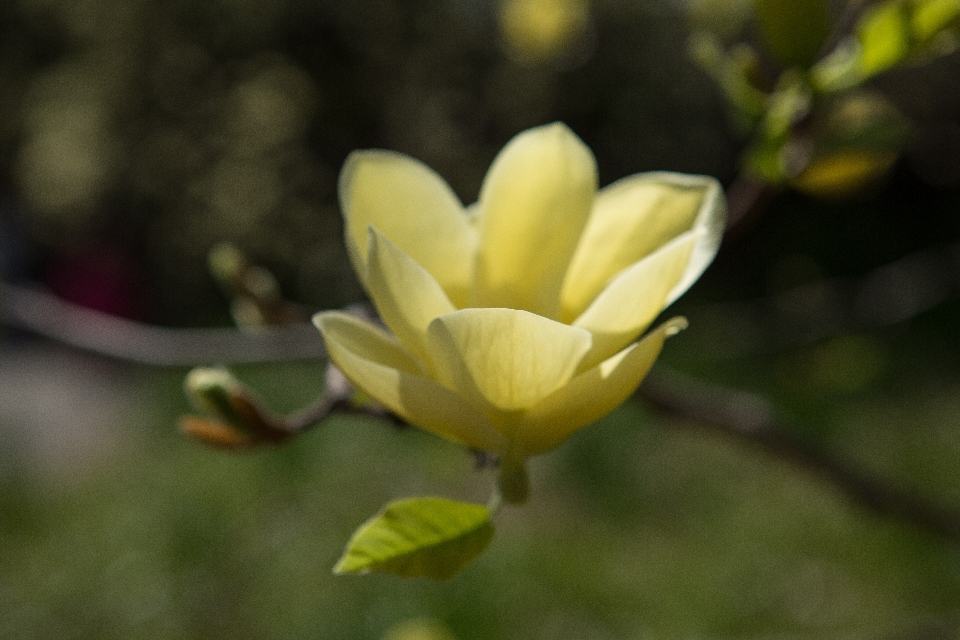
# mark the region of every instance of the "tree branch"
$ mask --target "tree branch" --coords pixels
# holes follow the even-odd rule
[[[892,486],[858,469],[848,461],[842,460],[790,434],[795,431],[767,399],[754,394],[710,384],[658,367],[641,385],[638,395],[660,410],[690,420],[698,426],[755,446],[778,458],[825,479],[854,501],[875,511],[918,526],[953,540],[960,540],[960,510],[947,508],[926,499],[916,493]]]
[[[194,366],[206,364],[234,364],[285,361],[320,358],[326,356],[323,342],[318,331],[307,323],[242,331],[232,328],[194,329],[178,329],[155,326],[115,317],[69,303],[47,293],[0,282],[0,321],[8,325],[104,356],[151,366]]]
[[[910,254],[859,277],[843,277],[817,280],[770,296],[747,301],[723,302],[692,307],[685,312],[695,326],[697,317],[709,318],[712,324],[722,323],[720,331],[729,335],[750,336],[749,341],[728,341],[714,343],[719,357],[735,357],[779,350],[813,343],[844,332],[873,330],[904,322],[960,295],[960,240]]]
[[[306,323],[252,331],[229,329],[171,329],[123,320],[67,303],[49,294],[0,282],[0,322],[105,356],[152,366],[185,366],[283,361],[325,357],[325,351],[318,331]],[[637,392],[659,409],[694,420],[697,424],[753,444],[778,457],[822,476],[856,502],[955,539],[960,539],[960,515],[910,492],[889,486],[849,464],[789,435],[792,431],[768,401],[756,395],[715,386],[657,368]],[[790,308],[788,302],[820,296],[830,302],[821,308],[837,310],[799,334],[807,339],[840,330],[849,323],[884,324],[902,321],[955,294],[958,284],[956,275],[960,261],[960,242],[907,257],[873,272],[863,279],[817,282],[756,303],[740,303],[741,313],[755,313],[758,320],[771,309]],[[347,404],[345,390],[335,385],[304,411],[284,418],[285,431],[294,434],[322,420],[333,411],[354,411],[384,418],[387,414],[375,407],[357,407]]]

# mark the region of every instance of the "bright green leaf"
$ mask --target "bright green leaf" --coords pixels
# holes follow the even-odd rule
[[[764,41],[770,52],[784,65],[805,68],[809,67],[816,59],[819,52],[832,29],[830,6],[829,0],[756,0],[757,18]]]
[[[861,72],[865,78],[893,66],[904,60],[910,53],[911,39],[908,8],[903,1],[888,1],[871,8],[863,17],[857,26],[857,37],[862,49],[860,59]]]
[[[912,28],[914,36],[919,42],[927,42],[939,33],[960,19],[960,0],[922,0],[915,6],[912,17]]]
[[[372,571],[389,573],[402,577],[427,577],[439,580],[449,580],[486,549],[494,534],[489,511],[485,506],[432,497],[399,500],[389,504],[382,512],[365,523],[354,533],[343,555],[334,569],[334,573],[365,573]]]

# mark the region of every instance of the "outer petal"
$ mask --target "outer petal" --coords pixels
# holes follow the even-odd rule
[[[714,178],[699,176],[685,176],[681,174],[670,174],[676,176],[676,183],[680,184],[685,182],[694,183],[699,181],[704,183],[704,194],[702,203],[692,230],[703,230],[703,235],[695,244],[684,274],[668,295],[664,306],[669,306],[692,286],[713,260],[719,250],[726,227],[727,208],[724,193],[719,183]]]
[[[399,344],[383,331],[355,317],[339,312],[323,312],[314,316],[314,322],[323,334],[330,358],[351,382],[407,421],[445,438],[474,449],[499,452],[504,450],[506,442],[481,413],[459,396],[438,384],[419,375],[416,362]]]
[[[431,321],[436,317],[450,313],[456,310],[436,280],[422,267],[401,251],[372,226],[369,231],[367,281],[368,290],[382,319],[401,343],[424,363],[430,363],[426,342],[426,331]]]
[[[666,338],[685,328],[687,320],[677,316],[661,325],[641,340],[580,375],[533,407],[524,417],[517,431],[514,445],[519,447],[526,456],[545,452],[556,447],[574,432],[606,415],[630,396],[649,371],[660,352]]]
[[[683,278],[667,299],[671,302],[690,286],[711,261],[718,248],[725,221],[725,205],[719,185],[713,178],[661,172],[633,175],[618,181],[600,191],[564,282],[562,293],[562,321],[569,322],[580,315],[617,273],[634,263],[685,231],[696,229],[705,229]]]
[[[591,335],[585,330],[568,326],[522,310],[486,308],[461,310],[434,320],[428,329],[428,338],[438,373],[447,384],[484,409],[496,426],[503,428],[515,421],[511,413],[529,408],[570,380],[591,343]]]
[[[560,288],[578,240],[591,208],[597,184],[596,167],[592,153],[564,124],[556,123],[523,132],[510,141],[494,161],[485,179],[479,199],[481,236],[472,306],[522,309],[550,318],[558,318]]]
[[[699,230],[685,233],[620,273],[572,325],[590,330],[593,335],[593,347],[581,364],[581,370],[589,368],[611,356],[633,341],[663,310],[667,297],[684,273],[692,252],[704,232]]]
[[[444,180],[423,163],[400,153],[378,150],[356,151],[348,157],[340,174],[339,189],[341,206],[345,220],[346,239],[356,272],[362,276],[366,259],[368,226],[375,226],[405,253],[431,273],[458,306],[465,306],[471,281],[476,244],[476,236],[458,199]]]

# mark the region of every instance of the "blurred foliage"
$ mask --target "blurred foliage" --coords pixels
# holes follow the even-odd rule
[[[793,187],[737,238],[679,309],[692,325],[665,353],[668,364],[710,379],[767,393],[796,418],[799,435],[893,481],[955,506],[959,504],[960,306],[954,301],[897,325],[775,347],[776,332],[831,308],[830,296],[787,301],[757,323],[732,300],[773,294],[822,279],[859,273],[960,236],[960,60],[955,52],[956,17],[951,0],[756,3],[749,0],[504,0],[360,0],[353,2],[202,0],[17,0],[0,4],[0,264],[5,275],[40,279],[70,300],[169,324],[227,323],[227,300],[205,274],[209,249],[225,240],[276,274],[279,282],[238,281],[260,314],[276,289],[310,307],[333,307],[362,297],[343,252],[335,180],[345,154],[357,147],[398,148],[437,169],[464,199],[475,193],[494,153],[520,129],[561,118],[597,152],[603,184],[637,171],[661,169],[712,174],[729,183],[742,155]],[[414,430],[396,433],[379,422],[341,417],[283,447],[234,457],[198,447],[170,429],[183,408],[180,372],[153,374],[122,368],[117,375],[135,380],[136,415],[94,464],[41,466],[12,437],[27,419],[5,412],[0,436],[0,638],[443,638],[689,638],[693,637],[956,638],[960,627],[960,557],[955,546],[851,505],[828,484],[747,448],[628,405],[534,467],[536,500],[521,513],[501,512],[494,548],[449,585],[329,574],[355,524],[398,495],[436,492],[482,502],[490,481],[463,452]],[[313,363],[241,369],[240,375],[277,412],[305,405],[319,392],[323,366]],[[792,8],[828,5],[834,31],[824,38],[819,17],[791,44]]]
[[[122,253],[129,271],[141,274],[153,320],[183,323],[222,321],[222,303],[212,283],[200,276],[208,249],[227,240],[276,273],[287,295],[316,307],[339,306],[362,295],[347,266],[339,231],[335,178],[345,155],[354,148],[387,147],[410,153],[450,178],[459,194],[472,198],[495,151],[520,129],[558,119],[569,122],[604,159],[605,182],[640,170],[661,168],[719,175],[730,170],[736,142],[725,130],[704,77],[676,50],[685,26],[681,13],[665,13],[653,3],[613,0],[588,4],[583,0],[417,0],[364,0],[354,3],[326,3],[297,0],[263,3],[228,0],[24,0],[0,6],[0,108],[6,116],[0,128],[0,182],[17,206],[9,210],[42,271],[50,258],[93,245]]]
[[[508,52],[522,62],[537,63],[550,61],[565,55],[583,37],[587,27],[589,12],[589,0],[504,0],[498,14],[500,30]]]
[[[829,0],[756,0],[757,22],[765,44],[778,61],[787,66],[806,67],[816,60],[821,49],[832,30],[831,8]]]
[[[751,38],[742,32],[732,34],[721,19],[719,29],[700,18],[690,43],[691,54],[716,81],[732,107],[736,121],[752,138],[742,160],[745,171],[768,184],[791,186],[818,197],[847,197],[860,195],[877,186],[910,142],[911,124],[887,95],[866,86],[873,77],[892,69],[910,67],[956,51],[960,39],[960,3],[956,0],[884,0],[872,3],[795,0],[776,2],[758,0],[754,3],[756,32]],[[695,19],[704,11],[698,3],[690,8]],[[744,25],[749,13],[737,14]]]

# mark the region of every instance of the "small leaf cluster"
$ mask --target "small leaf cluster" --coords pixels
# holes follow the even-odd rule
[[[895,68],[918,65],[957,49],[960,38],[960,0],[884,0],[864,7],[849,1],[839,8],[827,0],[755,0],[754,5],[754,35],[727,46],[720,35],[703,28],[690,37],[691,56],[715,79],[730,106],[739,125],[750,133],[750,141],[742,159],[743,171],[766,184],[790,186],[816,196],[833,197],[853,195],[880,181],[908,142],[909,122],[887,98],[869,86],[869,81],[879,74]]]

